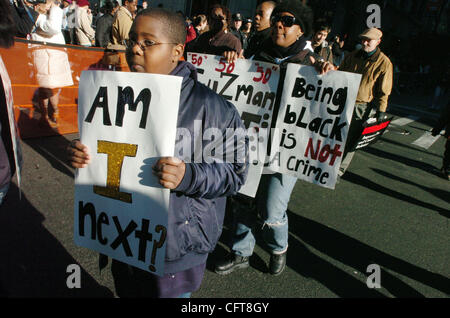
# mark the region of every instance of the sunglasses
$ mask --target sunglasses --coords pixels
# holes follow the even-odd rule
[[[276,15],[271,17],[271,25],[275,25],[277,22],[281,22],[284,27],[291,27],[295,24],[299,25],[299,24],[296,18],[292,16],[288,16],[286,15],[284,16]]]

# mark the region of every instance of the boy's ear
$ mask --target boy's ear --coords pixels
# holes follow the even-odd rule
[[[174,48],[173,46],[172,54],[173,62],[177,62],[183,57],[184,51],[184,45],[182,44],[177,44]]]

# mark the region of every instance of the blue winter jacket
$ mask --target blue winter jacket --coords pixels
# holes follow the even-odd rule
[[[178,118],[178,131],[188,131],[192,137],[190,150],[190,154],[186,153],[186,140],[177,139],[175,147],[175,155],[183,153],[182,159],[186,162],[186,171],[183,180],[175,190],[171,191],[168,218],[168,231],[166,245],[165,273],[176,273],[206,262],[208,254],[214,250],[222,231],[227,196],[236,194],[245,181],[248,168],[248,139],[245,133],[245,128],[235,107],[230,103],[202,84],[197,81],[197,73],[195,67],[186,62],[180,62],[171,75],[183,77]],[[195,125],[202,128],[203,134],[210,128],[214,128],[225,136],[223,144],[227,144],[228,156],[232,150],[235,160],[221,161],[218,154],[212,163],[200,162],[199,156],[212,142],[194,130]],[[224,133],[230,128],[238,133],[228,136]]]

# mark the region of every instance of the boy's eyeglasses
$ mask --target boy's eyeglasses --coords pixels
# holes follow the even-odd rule
[[[124,43],[127,48],[127,49],[131,49],[137,44],[143,52],[144,51],[145,51],[147,47],[151,47],[156,45],[165,44],[173,44],[175,45],[179,43],[170,42],[172,43],[165,43],[153,41],[154,40],[145,39],[141,41],[131,40],[133,39],[128,39],[124,41]]]
[[[295,24],[299,24],[296,18],[292,16],[285,15],[285,16],[276,15],[271,17],[271,25],[275,25],[277,22],[281,21],[281,22],[284,27],[291,27]]]

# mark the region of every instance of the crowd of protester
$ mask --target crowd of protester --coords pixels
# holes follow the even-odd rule
[[[127,49],[128,63],[150,73],[178,75],[183,77],[182,99],[186,108],[198,105],[212,109],[210,117],[202,117],[207,125],[218,122],[236,127],[244,127],[234,106],[213,92],[196,83],[194,67],[183,60],[189,51],[223,56],[230,62],[242,58],[279,64],[283,78],[288,63],[314,66],[319,75],[338,70],[362,74],[362,78],[349,131],[347,143],[370,117],[380,122],[384,120],[393,84],[394,68],[389,58],[379,48],[383,35],[382,30],[370,28],[361,33],[359,47],[351,52],[344,52],[344,39],[338,36],[328,39],[332,29],[326,20],[314,20],[313,11],[299,0],[265,1],[257,6],[255,16],[245,18],[239,13],[232,14],[225,5],[215,4],[206,12],[190,19],[182,13],[159,9],[145,10],[146,2],[139,8],[136,0],[123,0],[122,6],[116,1],[106,1],[97,13],[93,12],[88,0],[39,0],[11,0],[18,36],[49,42]],[[161,297],[187,297],[200,286],[205,271],[206,257],[214,248],[222,229],[226,196],[232,196],[227,203],[236,211],[229,255],[215,264],[215,272],[222,275],[248,267],[255,243],[254,224],[257,218],[264,223],[263,238],[271,253],[269,270],[272,275],[279,275],[285,270],[288,245],[288,231],[287,208],[297,178],[281,173],[263,175],[255,199],[251,201],[236,194],[245,179],[247,167],[221,165],[199,166],[174,158],[165,158],[158,161],[154,169],[162,185],[173,190],[170,200],[168,243],[170,249],[181,249],[174,237],[184,237],[188,242],[199,240],[210,244],[202,250],[176,250],[184,255],[167,264],[165,277],[157,278],[118,262],[113,263],[121,278],[152,286],[152,295]],[[191,237],[192,232],[171,225],[182,221],[181,211],[189,206],[186,199],[190,196],[197,196],[199,215],[215,213],[219,228],[215,234],[204,233],[198,237]],[[77,140],[69,146],[68,153],[72,166],[82,168],[89,164],[90,157],[87,148]],[[345,152],[339,176],[344,174],[353,156],[353,152]],[[50,122],[57,114],[57,107],[50,110],[53,95],[49,93],[43,97],[51,98],[46,103]],[[145,53],[147,45],[168,44],[157,48],[165,54]],[[180,119],[185,127],[191,127],[194,119],[183,112]],[[137,39],[142,34],[160,34],[161,38],[147,41]],[[448,178],[448,143],[442,172]],[[61,80],[46,86],[51,90],[68,84]],[[433,134],[449,123],[441,119],[441,125],[434,130]],[[227,181],[219,176],[226,174],[233,176]],[[279,105],[276,104],[273,116],[276,120]],[[205,212],[204,206],[215,206]],[[211,219],[202,219],[208,225]],[[223,116],[219,120],[213,116]],[[64,67],[64,59],[60,63]]]

